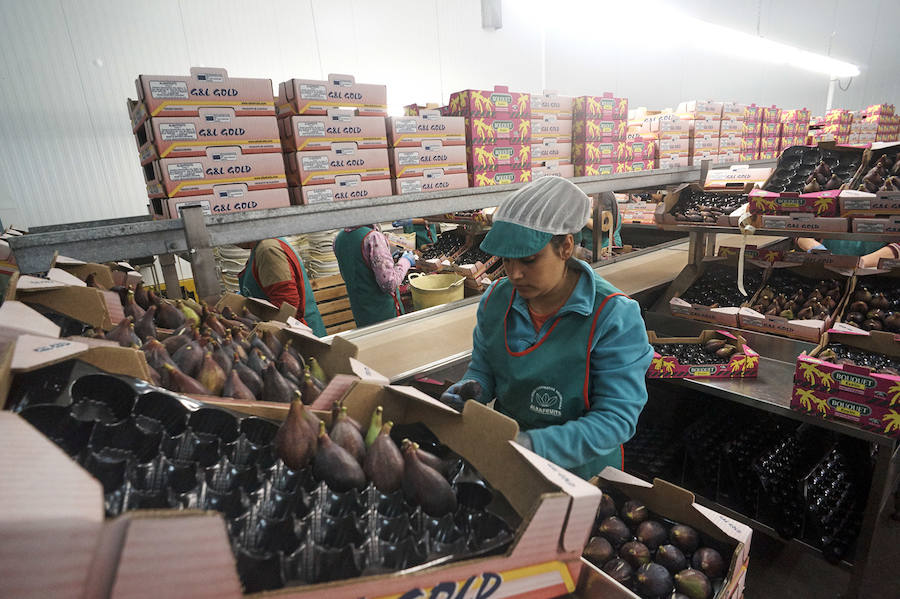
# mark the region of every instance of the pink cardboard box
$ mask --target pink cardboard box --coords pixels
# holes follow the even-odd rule
[[[387,122],[387,131],[390,147],[420,147],[423,141],[437,141],[443,146],[466,145],[466,126],[464,117],[442,117],[438,111],[424,110],[416,117],[388,117]]]
[[[808,123],[810,119],[810,111],[805,108],[801,109],[795,109],[783,110],[780,117],[781,123]]]
[[[545,140],[554,140],[561,143],[571,143],[573,136],[573,121],[559,119],[554,116],[545,116],[544,118],[538,119],[533,118],[531,122],[532,133],[531,134],[531,139],[533,143],[539,143]]]
[[[602,142],[577,142],[572,145],[572,159],[575,164],[611,164],[622,161],[628,160],[628,149],[625,141],[604,143]]]
[[[277,112],[279,118],[297,115],[327,115],[329,110],[336,108],[355,108],[360,116],[387,116],[386,85],[380,85],[356,83],[352,75],[328,74],[328,80],[292,79],[279,84]]]
[[[531,167],[531,146],[524,144],[500,144],[486,145],[482,144],[467,147],[469,174],[504,170],[527,169]]]
[[[393,180],[393,190],[395,195],[399,195],[409,193],[428,192],[455,189],[467,188],[469,184],[468,175],[464,172],[460,174],[445,174],[439,169],[434,169],[434,171],[425,171],[424,176],[409,177]]]
[[[676,109],[678,113],[690,114],[692,118],[701,119],[711,117],[718,120],[722,118],[723,103],[709,100],[706,101],[694,100],[680,103]]]
[[[607,121],[595,119],[585,119],[576,117],[573,123],[572,133],[574,141],[595,142],[605,142],[624,141],[627,136],[627,121]]]
[[[702,152],[709,151],[717,152],[719,147],[719,135],[706,135],[704,136],[695,136],[691,141],[691,152],[695,154]]]
[[[717,136],[720,134],[721,122],[719,119],[709,118],[698,118],[693,120],[691,131],[692,131],[694,137],[713,136]]]
[[[688,119],[682,119],[673,114],[668,114],[646,119],[642,128],[647,132],[656,133],[660,140],[665,139],[671,139],[690,138],[692,121]]]
[[[781,133],[782,137],[792,137],[798,135],[798,130],[800,132],[801,124],[796,122],[785,122],[781,124]],[[805,125],[802,125],[804,128],[805,131]]]
[[[765,214],[761,216],[762,229],[769,229],[798,230],[813,232],[819,231],[848,232],[848,219],[841,217],[822,217],[809,213],[793,213],[788,215],[775,215]]]
[[[391,179],[384,179],[369,181],[363,181],[359,175],[343,175],[335,178],[335,183],[319,185],[313,185],[300,188],[300,202],[304,205],[327,202],[360,199],[375,197],[391,196],[393,192]]]
[[[760,142],[758,137],[749,137],[745,136],[741,138],[741,151],[749,151],[758,152],[759,148]]]
[[[647,332],[650,342],[656,344],[682,343],[699,345],[714,339],[722,339],[741,349],[725,364],[682,364],[675,356],[665,356],[655,351],[652,361],[647,373],[647,378],[741,378],[754,377],[758,376],[759,360],[759,354],[746,345],[744,338],[736,336],[724,330],[714,331],[707,330],[702,332],[700,337],[686,338],[671,338],[657,337],[654,331]]]
[[[666,153],[677,152],[686,154],[690,152],[691,144],[690,138],[686,137],[680,138],[660,138],[657,145],[660,154]]]
[[[726,119],[721,121],[720,126],[720,136],[731,134],[739,135],[743,133],[744,127],[744,121],[736,119]]]
[[[861,216],[870,217],[892,215],[900,215],[900,193],[894,192],[879,192],[875,194],[854,190],[842,190],[839,196],[839,215],[854,217]]]
[[[765,122],[773,123],[777,123],[781,121],[781,109],[773,105],[770,107],[764,107],[762,110],[762,116],[761,120]]]
[[[852,121],[852,116],[850,111],[842,109],[829,109],[825,115],[825,124],[850,124]]]
[[[560,96],[556,92],[546,91],[541,94],[531,93],[531,109],[532,119],[541,118],[545,116],[554,116],[561,120],[571,120],[573,116],[573,98],[568,96]]]
[[[717,164],[729,164],[733,163],[740,162],[740,150],[724,150],[724,151],[720,149],[717,160]]]
[[[780,134],[780,123],[764,122],[766,123],[761,123],[760,132],[760,137],[778,137]]]
[[[289,152],[284,155],[284,164],[289,185],[296,186],[327,184],[335,183],[335,178],[344,175],[359,175],[362,181],[366,181],[391,178],[387,149],[358,149],[354,142],[332,144],[332,148],[328,150]]]
[[[441,169],[442,173],[446,175],[467,173],[467,151],[465,146],[456,145],[442,146],[436,145],[417,147],[401,147],[390,149],[390,158],[394,178],[415,177],[421,177],[427,171],[433,169]]]
[[[563,164],[570,164],[572,157],[572,143],[562,143],[551,141],[545,141],[544,143],[532,144],[531,148],[532,162],[532,166],[546,165],[546,163]]]
[[[649,159],[647,160],[630,160],[617,163],[614,169],[614,173],[633,172],[652,170],[655,166],[654,160]]]
[[[773,160],[777,158],[778,152],[774,150],[763,150],[761,149],[758,153],[760,160]]]
[[[866,115],[880,115],[893,116],[895,113],[895,109],[894,105],[890,104],[877,104],[868,106],[864,111]]]
[[[138,96],[137,102],[131,105],[132,128],[135,132],[149,117],[181,117],[198,116],[200,107],[229,107],[233,109],[235,116],[275,116],[275,111],[271,80],[255,78],[233,78],[228,76],[226,69],[195,67],[190,69],[190,76],[173,76],[139,75],[135,82]]]
[[[600,96],[581,96],[574,98],[573,105],[574,119],[622,120],[626,120],[628,116],[628,102],[627,98],[618,98],[614,97],[612,92],[606,92]]]
[[[646,162],[655,160],[656,156],[656,142],[651,139],[636,139],[625,142],[628,160]]]
[[[256,210],[285,207],[291,205],[287,188],[251,190],[243,183],[216,185],[212,194],[201,196],[166,198],[158,200],[163,208],[163,216],[167,218],[180,218],[182,209],[188,206],[201,206],[205,215],[211,215],[246,212]]]
[[[574,164],[574,173],[576,177],[589,176],[597,176],[613,174],[615,166],[614,164],[598,164]]]
[[[780,137],[774,136],[772,137],[764,137],[760,138],[760,150],[763,151],[777,152],[780,141]]]
[[[764,123],[757,121],[744,121],[742,131],[743,136],[756,137],[760,137],[762,134],[762,130]]]
[[[838,209],[838,197],[841,190],[833,190],[806,194],[769,192],[761,189],[754,189],[749,194],[749,211],[753,214],[774,214],[785,215],[802,212],[824,217],[837,215]],[[837,229],[821,229],[825,230],[839,230]]]
[[[360,150],[387,148],[387,138],[384,118],[368,116],[357,116],[352,111],[332,110],[326,115],[295,116],[277,121],[284,151],[297,151],[330,150],[333,142],[355,142]]]
[[[760,157],[758,151],[752,151],[754,150],[746,151],[742,150],[739,155],[741,163],[742,162],[757,160]]]
[[[141,165],[145,165],[156,159],[182,157],[207,156],[207,147],[236,146],[245,154],[278,152],[280,148],[277,121],[272,117],[237,117],[231,108],[199,108],[197,117],[157,117],[147,120],[136,135],[139,149]]]
[[[469,174],[470,186],[475,187],[510,184],[523,182],[527,182],[531,180],[531,166],[524,168],[500,167],[500,170],[487,172],[477,172]]]
[[[472,117],[474,118],[466,118],[466,132],[468,143],[472,145],[501,143],[530,144],[531,136],[531,120],[522,118]]]
[[[178,197],[213,194],[214,186],[226,183],[246,183],[248,190],[265,189],[286,187],[285,167],[280,155],[273,153],[244,155],[238,147],[206,148],[206,156],[196,157],[169,158],[151,162],[148,166],[152,169],[153,176],[147,183],[148,194],[150,198],[169,197]]]
[[[743,139],[741,136],[733,134],[720,136],[719,141],[719,152],[735,151],[738,152],[742,149]]]
[[[531,108],[530,93],[510,92],[507,86],[495,86],[493,91],[487,90],[467,90],[451,93],[448,109],[451,116],[504,118],[509,119],[514,118],[531,119]]]
[[[743,121],[746,118],[747,114],[748,105],[735,102],[722,102],[722,119],[725,120],[731,119]]]
[[[662,169],[684,167],[690,166],[690,157],[688,156],[678,155],[680,156],[660,156],[657,162],[657,168]]]
[[[554,165],[538,166],[532,166],[532,181],[547,176],[559,176],[565,178],[571,178],[575,176],[575,166],[571,164],[552,164]]]
[[[758,106],[755,104],[750,104],[745,107],[745,112],[744,116],[746,121],[760,121],[760,122],[764,120],[763,107]]]

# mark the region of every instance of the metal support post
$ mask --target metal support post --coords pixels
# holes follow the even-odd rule
[[[166,296],[170,299],[182,299],[181,287],[176,266],[176,256],[173,254],[160,254],[158,258],[162,272],[164,281],[166,288]]]
[[[711,163],[711,159],[701,159],[699,184],[701,187],[705,187],[705,183]]]
[[[591,195],[592,201],[592,219],[593,223],[592,232],[592,263],[598,262],[600,255],[601,243],[602,237],[601,233],[602,219],[602,208],[599,201],[599,194]]]
[[[688,264],[697,266],[696,265],[700,264],[706,252],[706,248],[707,234],[693,231],[689,233]]]
[[[209,232],[205,225],[203,209],[199,206],[190,206],[182,210],[182,217],[184,224],[185,236],[191,256],[191,266],[198,298],[212,303],[218,300],[221,294],[219,281],[216,272],[216,267]]]

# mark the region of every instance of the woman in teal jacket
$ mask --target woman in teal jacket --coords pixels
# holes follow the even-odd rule
[[[896,259],[900,258],[900,243],[885,244],[881,242],[874,242],[826,239],[821,241],[811,238],[797,238],[797,245],[800,249],[809,252],[820,250],[827,250],[834,254],[857,256],[861,257],[861,265],[866,268],[876,268],[881,258],[891,258]]]
[[[623,468],[621,445],[633,435],[639,414],[647,400],[645,376],[652,354],[638,304],[593,272],[587,263],[571,258],[574,251],[573,233],[581,230],[590,213],[590,199],[572,183],[559,177],[546,177],[529,184],[507,200],[494,214],[492,228],[480,246],[485,252],[502,257],[508,276],[492,284],[483,296],[478,309],[471,361],[463,380],[451,386],[440,399],[460,410],[462,385],[470,379],[481,385],[480,403],[495,400],[494,408],[517,421],[521,429],[516,441],[583,478],[594,476],[607,465]]]

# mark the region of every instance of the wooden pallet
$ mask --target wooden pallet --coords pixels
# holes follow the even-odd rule
[[[332,334],[356,328],[354,319],[347,294],[346,286],[340,274],[310,280],[310,284],[313,290],[314,297],[318,307],[328,334]]]

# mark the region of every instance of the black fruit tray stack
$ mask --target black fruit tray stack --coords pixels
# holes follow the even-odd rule
[[[729,411],[714,411],[708,413],[684,430],[683,441],[687,455],[685,474],[685,484],[691,489],[709,498],[716,498],[719,485],[719,462],[724,446],[734,433],[741,426],[739,418],[736,414]]]
[[[627,462],[626,467],[627,471],[639,477],[649,480],[660,478],[671,481],[680,481],[683,469],[685,448],[681,439],[680,428],[672,421],[659,421],[638,427],[636,434],[624,446],[624,451]]]
[[[776,193],[790,192],[795,193],[802,193],[807,180],[821,161],[827,164],[835,175],[841,179],[842,186],[850,183],[854,177],[860,165],[862,152],[842,151],[819,147],[793,146],[783,152],[779,159],[777,167],[764,186],[764,190]]]
[[[454,230],[440,234],[435,242],[426,248],[422,250],[422,259],[433,259],[452,255],[461,249],[465,243],[465,237]]]
[[[445,460],[447,477],[457,495],[458,511],[434,519],[406,499],[402,490],[384,496],[371,485],[359,491],[335,492],[313,476],[311,466],[297,472],[286,467],[274,454],[273,443],[279,425],[265,419],[239,414],[182,397],[127,377],[109,375],[85,363],[73,360],[17,378],[12,395],[14,410],[63,449],[102,483],[108,518],[133,509],[198,509],[219,511],[224,516],[245,591],[250,592],[378,574],[505,551],[518,524],[500,517],[514,512],[468,463],[439,445],[425,427],[395,427],[397,434],[404,434]]]

